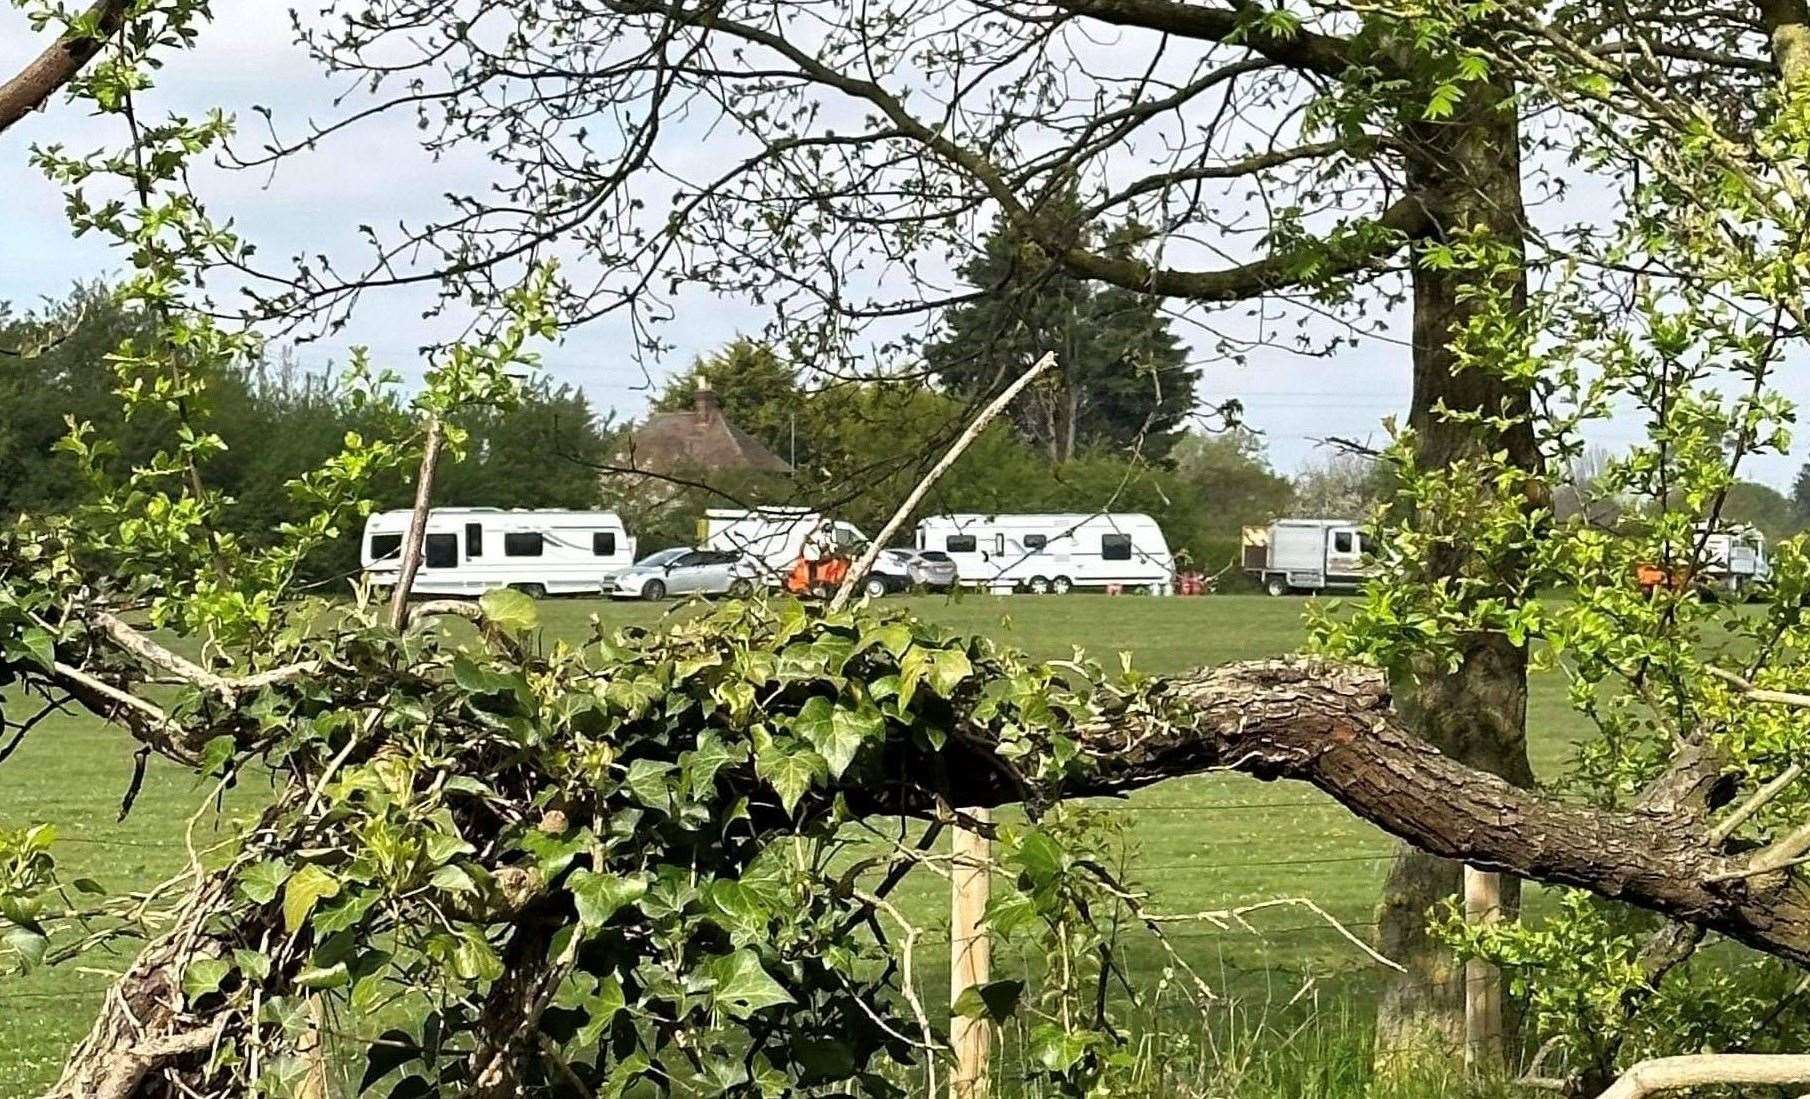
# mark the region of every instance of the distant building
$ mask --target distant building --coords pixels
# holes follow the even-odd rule
[[[695,528],[706,506],[721,506],[727,501],[765,503],[789,497],[791,465],[725,417],[717,394],[700,377],[692,408],[682,411],[653,413],[630,431],[622,450],[617,453],[612,471],[603,475],[602,498],[609,506],[619,508],[630,521],[646,550],[678,544],[693,544],[703,535]]]
[[[623,464],[637,471],[657,476],[680,476],[728,472],[789,473],[793,467],[754,437],[726,419],[716,393],[700,377],[693,407],[686,411],[654,413],[631,432]]]

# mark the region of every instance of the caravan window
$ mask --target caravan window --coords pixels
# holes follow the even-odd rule
[[[466,548],[466,555],[468,559],[480,558],[483,553],[483,526],[478,523],[469,523],[465,525],[464,532]]]
[[[1132,539],[1130,535],[1124,534],[1107,534],[1102,536],[1101,543],[1101,557],[1105,560],[1130,560],[1132,556]]]
[[[974,553],[977,548],[977,541],[974,535],[951,535],[946,538],[945,549],[952,553]]]
[[[504,534],[504,552],[507,557],[538,557],[543,555],[544,540],[540,532],[509,532]]]
[[[1028,534],[1023,537],[1023,547],[1029,551],[1038,551],[1044,549],[1048,542],[1047,536],[1040,534]]]
[[[1334,536],[1334,546],[1335,552],[1346,554],[1353,553],[1354,537],[1351,531],[1337,531]]]
[[[592,539],[592,551],[594,556],[614,556],[616,552],[616,538],[614,532],[594,532]]]
[[[1007,552],[1006,537],[1002,532],[995,535],[995,546],[994,553],[1002,556]]]
[[[370,544],[370,554],[373,560],[383,560],[398,556],[401,548],[402,536],[397,534],[376,534],[371,537]]]
[[[430,568],[452,568],[458,565],[458,553],[457,536],[450,534],[427,534],[425,541],[425,565]]]

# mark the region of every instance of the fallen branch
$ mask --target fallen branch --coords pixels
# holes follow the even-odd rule
[[[1639,1099],[1663,1092],[1720,1085],[1785,1086],[1810,1083],[1810,1054],[1699,1054],[1657,1058],[1637,1063],[1600,1095],[1598,1099]]]
[[[416,493],[409,526],[401,553],[399,576],[390,600],[389,623],[392,629],[401,631],[408,621],[407,604],[421,561],[426,525],[430,509],[432,488],[442,441],[442,426],[438,415],[429,414],[426,424],[426,436],[416,484]]]
[[[1046,352],[1022,375],[984,407],[940,459],[918,483],[886,522],[844,578],[829,604],[829,610],[835,611],[844,607],[875,564],[886,545],[935,484],[979,436],[1032,381],[1055,366],[1057,360],[1054,352]]]

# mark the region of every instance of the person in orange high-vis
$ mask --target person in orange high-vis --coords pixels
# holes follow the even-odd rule
[[[799,557],[788,575],[785,586],[789,593],[827,595],[837,587],[847,575],[850,564],[846,557],[837,552],[829,524],[829,520],[825,519],[807,535]]]

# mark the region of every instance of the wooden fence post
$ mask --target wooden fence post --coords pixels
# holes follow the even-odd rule
[[[981,926],[990,893],[992,844],[988,838],[958,826],[953,830],[951,874],[951,1005],[969,988],[990,981],[990,938]],[[985,1099],[989,1090],[990,1022],[986,1019],[950,1016],[950,1037],[955,1059],[949,1099]],[[967,812],[975,821],[989,825],[993,818],[990,809]]]
[[[1467,1067],[1477,1070],[1498,1070],[1503,1067],[1503,988],[1500,970],[1490,962],[1480,959],[1469,959],[1465,965],[1465,1060]],[[1501,918],[1502,900],[1501,875],[1467,866],[1463,867],[1463,887],[1466,922],[1473,925],[1494,923]]]

